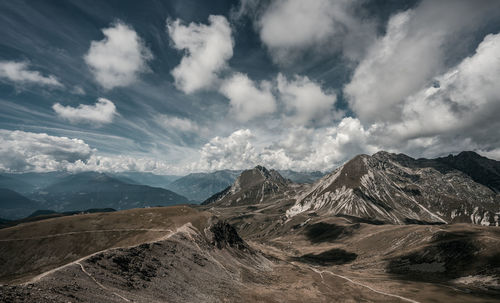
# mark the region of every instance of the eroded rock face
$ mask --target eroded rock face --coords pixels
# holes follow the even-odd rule
[[[263,203],[281,197],[291,181],[282,177],[276,170],[269,170],[262,166],[256,166],[255,168],[242,172],[233,184],[233,185],[214,195],[201,204],[207,205],[208,204],[216,206],[237,206]]]
[[[241,250],[248,249],[248,245],[244,241],[238,234],[235,228],[231,225],[224,221],[220,221],[211,226],[210,230],[213,235],[212,243],[219,249],[230,247],[236,248]]]
[[[498,212],[500,212],[500,196],[489,187],[477,182],[466,173],[449,165],[441,160],[415,159],[402,154],[393,154],[385,152],[378,152],[372,156],[364,155],[357,156],[330,174],[321,179],[310,188],[297,196],[295,205],[286,212],[289,217],[307,211],[314,211],[324,214],[335,215],[339,214],[381,220],[385,222],[397,224],[405,224],[409,222],[447,223],[462,222],[486,225],[498,225]]]

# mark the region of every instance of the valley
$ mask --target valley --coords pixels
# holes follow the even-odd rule
[[[360,155],[311,184],[292,182],[274,170],[259,166],[242,172],[231,186],[215,194],[200,205],[183,205],[57,216],[0,229],[0,259],[2,266],[0,277],[0,301],[13,302],[201,302],[497,302],[500,295],[500,230],[498,226],[498,195],[495,190],[495,183],[483,178],[479,184],[468,173],[434,161],[416,160],[403,155],[379,153],[371,156]]]

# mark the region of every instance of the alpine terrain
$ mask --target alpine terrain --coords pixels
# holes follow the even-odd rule
[[[243,171],[230,186],[206,200],[200,206],[190,205],[66,215],[54,215],[40,211],[41,218],[18,222],[0,230],[0,259],[4,265],[0,280],[0,300],[8,302],[74,302],[221,302],[333,302],[497,302],[500,294],[500,231],[498,223],[500,201],[496,187],[498,163],[470,152],[437,159],[415,159],[402,154],[379,152],[373,155],[359,155],[313,183],[295,183],[283,177],[278,171],[260,166]],[[106,181],[106,175],[91,175]],[[488,174],[478,174],[481,169],[488,170]]]

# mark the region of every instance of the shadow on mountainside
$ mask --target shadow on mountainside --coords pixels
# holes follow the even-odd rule
[[[417,281],[440,282],[446,282],[461,277],[479,275],[489,275],[498,277],[500,274],[500,251],[490,247],[484,247],[477,238],[477,233],[470,231],[448,232],[443,231],[434,234],[429,244],[422,249],[389,260],[387,267],[387,272],[394,274],[396,279],[401,279]]]
[[[311,254],[313,253],[303,255],[298,257],[293,257],[292,260],[295,261],[317,265],[325,266],[332,265],[339,265],[349,263],[353,261],[357,258],[357,254],[340,249],[335,248],[330,250],[325,251],[318,254]]]
[[[306,228],[305,233],[309,241],[312,243],[333,242],[338,239],[344,237],[351,235],[355,230],[359,229],[360,225],[359,223],[347,226],[343,226],[322,222],[320,222],[309,226]]]

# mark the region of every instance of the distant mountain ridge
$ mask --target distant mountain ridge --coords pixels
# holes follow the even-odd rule
[[[22,195],[15,191],[8,189],[4,188],[0,188],[0,218],[5,219],[18,218],[22,218],[27,216],[39,207],[37,203]]]
[[[70,175],[58,182],[47,187],[30,196],[46,209],[58,211],[71,211],[88,209],[93,208],[113,208],[118,210],[125,209],[152,206],[165,206],[186,203],[188,202],[187,198],[166,189],[134,184],[129,184],[103,173],[88,172]]]
[[[185,196],[190,200],[200,202],[231,185],[241,172],[238,170],[222,170],[209,173],[192,173],[178,179],[167,185],[166,188],[180,194]]]

